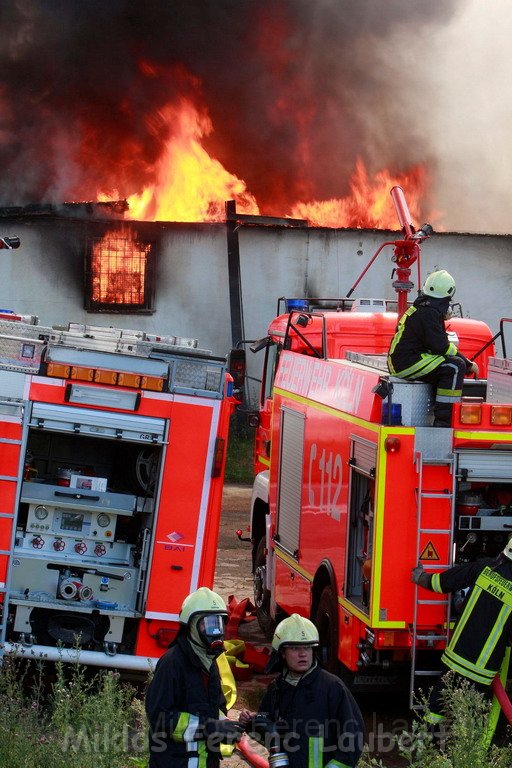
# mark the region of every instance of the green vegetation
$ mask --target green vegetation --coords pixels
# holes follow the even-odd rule
[[[425,708],[422,718],[414,721],[410,732],[404,731],[395,738],[395,747],[407,768],[464,768],[509,768],[512,764],[512,747],[509,743],[502,746],[487,743],[485,735],[491,704],[484,696],[473,688],[468,681],[460,679],[456,682],[450,673],[446,677],[446,688],[444,698],[445,709],[447,717],[440,732],[433,734],[424,719],[429,711],[425,701],[421,701]],[[371,757],[366,751],[360,762],[360,768],[386,768],[386,759]]]
[[[95,673],[82,665],[57,663],[53,665],[23,661],[7,655],[0,670],[0,765],[4,768],[147,768],[148,758],[146,724],[142,695],[131,686],[121,682],[118,673],[107,669]],[[483,738],[491,704],[465,681],[456,682],[448,675],[445,702],[447,717],[445,732],[433,736],[423,718],[414,722],[411,730],[394,737],[395,746],[392,765],[396,766],[396,751],[401,756],[403,765],[412,768],[509,768],[512,764],[512,748],[509,744],[488,746]],[[358,768],[387,768],[386,756],[374,757],[365,750]],[[261,693],[255,689],[253,703],[255,707]]]
[[[251,485],[254,477],[253,464],[254,429],[248,428],[240,428],[233,419],[231,423],[228,445],[225,478],[225,482],[238,484]]]
[[[136,697],[133,687],[121,683],[117,672],[105,670],[91,676],[90,670],[79,664],[65,665],[60,662],[49,668],[35,662],[30,663],[6,656],[0,672],[0,765],[5,768],[144,768],[147,764],[147,747],[146,724],[142,701]]]

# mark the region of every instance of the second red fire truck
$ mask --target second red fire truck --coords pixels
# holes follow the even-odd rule
[[[233,407],[232,380],[226,370],[226,360],[199,348],[193,339],[157,336],[140,332],[74,324],[64,328],[42,327],[34,317],[0,311],[0,593],[1,597],[0,648],[20,655],[145,671],[164,651],[177,632],[179,608],[186,595],[201,585],[213,585],[229,418]]]
[[[501,551],[512,529],[512,361],[496,353],[493,334],[485,323],[453,316],[446,328],[466,358],[476,358],[481,372],[478,380],[466,379],[461,403],[454,408],[452,428],[432,428],[433,389],[427,384],[396,379],[387,372],[386,356],[398,317],[382,300],[328,300],[296,299],[286,303],[268,328],[268,336],[254,347],[266,349],[255,448],[255,479],[252,498],[251,527],[255,599],[261,626],[270,633],[278,618],[294,612],[313,618],[319,629],[322,654],[329,669],[340,670],[356,690],[370,690],[408,680],[412,694],[421,678],[434,673],[450,627],[450,606],[443,595],[427,594],[411,583],[411,569],[419,563],[432,571]],[[394,241],[399,314],[405,307],[403,294],[413,288],[407,277],[424,235],[413,231],[401,190],[396,201],[403,232],[402,240]],[[506,320],[501,321],[502,338]]]

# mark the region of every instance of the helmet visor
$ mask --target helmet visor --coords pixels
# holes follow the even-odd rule
[[[221,647],[224,639],[225,617],[220,614],[206,614],[201,619],[198,626],[199,634],[203,642],[206,647],[212,649]]]

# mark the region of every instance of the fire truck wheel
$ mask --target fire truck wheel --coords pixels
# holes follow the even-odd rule
[[[331,585],[325,587],[321,593],[316,614],[316,624],[319,634],[319,651],[322,664],[326,670],[333,673],[337,673],[339,665],[338,660],[338,631],[337,618],[338,614],[336,594]]]
[[[258,622],[266,638],[271,641],[276,624],[275,620],[270,616],[270,593],[266,588],[265,584],[266,580],[266,544],[264,535],[260,540],[256,550],[254,562],[254,574],[253,578],[254,588],[254,598]]]

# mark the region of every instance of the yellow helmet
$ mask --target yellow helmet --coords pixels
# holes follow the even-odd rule
[[[296,645],[305,646],[303,645],[317,646],[319,643],[319,634],[314,624],[309,620],[295,613],[280,622],[275,630],[272,642],[272,647],[275,651],[279,651],[283,647]]]
[[[197,615],[218,614],[228,616],[226,605],[221,596],[206,587],[201,587],[188,595],[183,602],[179,616],[179,620],[180,624],[187,625],[192,617]]]
[[[455,294],[455,282],[452,276],[445,270],[437,270],[428,275],[424,283],[422,290],[423,294],[429,296],[440,299],[451,297]]]

